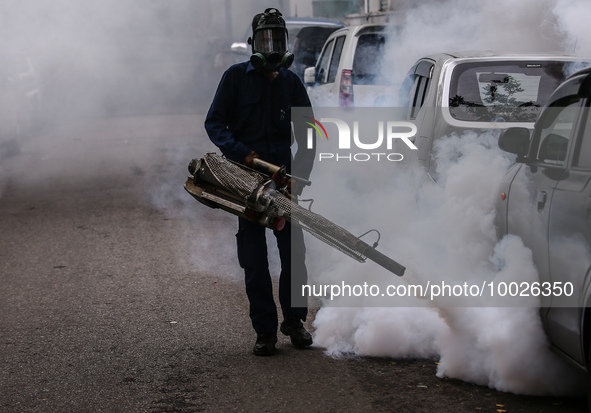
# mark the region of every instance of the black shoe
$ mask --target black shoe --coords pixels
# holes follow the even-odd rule
[[[253,349],[253,354],[259,356],[269,356],[275,354],[275,345],[277,341],[277,337],[275,333],[262,333],[257,335],[257,339]]]
[[[281,323],[280,330],[285,336],[290,336],[291,342],[296,348],[304,348],[313,344],[312,337],[308,331],[304,328],[302,322],[298,319],[293,319],[291,320],[285,320]]]

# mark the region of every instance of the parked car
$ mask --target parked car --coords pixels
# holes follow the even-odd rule
[[[304,69],[316,62],[321,49],[329,35],[336,30],[346,25],[338,20],[318,18],[292,18],[286,17],[285,21],[288,32],[288,50],[294,54],[294,61],[290,69],[296,73],[303,80]],[[248,60],[251,54],[251,46],[247,44],[247,40],[252,34],[252,30],[249,25],[241,41],[233,43],[230,48],[234,56],[233,63]]]
[[[315,65],[307,68],[304,73],[304,82],[307,86],[310,97],[314,105],[333,107],[344,106],[386,106],[392,102],[397,93],[393,81],[387,74],[387,46],[391,37],[395,31],[395,26],[379,24],[367,24],[355,26],[348,26],[332,33],[325,42],[320,55]]]
[[[571,76],[555,90],[536,122],[531,138],[529,129],[522,127],[512,127],[503,132],[499,139],[499,148],[517,155],[517,162],[504,178],[500,188],[497,203],[497,226],[500,237],[510,233],[520,236],[526,246],[531,249],[541,282],[547,282],[556,294],[545,298],[540,313],[551,346],[559,353],[589,373],[591,369],[591,125],[591,67]],[[557,284],[566,290],[561,294],[553,289]]]
[[[555,89],[574,68],[589,65],[588,60],[567,55],[543,54],[507,54],[489,51],[471,51],[429,55],[417,60],[410,69],[400,88],[400,106],[407,108],[405,119],[417,125],[417,133],[413,142],[419,150],[411,151],[403,147],[399,148],[405,159],[413,160],[425,168],[433,180],[437,182],[436,165],[431,155],[434,140],[455,133],[461,136],[466,130],[489,130],[498,133],[510,126],[521,126],[531,129],[541,109]]]

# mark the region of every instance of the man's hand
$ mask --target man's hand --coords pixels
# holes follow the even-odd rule
[[[290,178],[287,183],[287,187],[290,194],[296,195],[300,195],[302,193],[303,187],[299,185],[297,181],[293,179]]]
[[[245,158],[242,163],[244,165],[251,168],[254,168],[253,160],[256,158],[259,158],[259,156],[256,152],[252,151],[251,152],[251,153],[245,157]]]

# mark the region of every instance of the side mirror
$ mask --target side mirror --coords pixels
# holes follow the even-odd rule
[[[234,42],[231,46],[230,48],[232,53],[241,54],[247,54],[248,47],[247,43],[241,42]]]
[[[304,70],[304,83],[307,84],[314,84],[316,81],[316,72],[315,67],[311,66],[313,67],[309,67]]]
[[[530,133],[529,129],[522,127],[513,127],[507,129],[501,133],[498,142],[498,146],[504,151],[517,155],[517,162],[524,162],[529,150],[530,138]]]

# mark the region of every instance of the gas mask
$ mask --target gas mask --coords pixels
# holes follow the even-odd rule
[[[249,60],[255,68],[270,71],[274,71],[282,67],[289,68],[294,61],[294,55],[287,50],[287,44],[288,36],[284,21],[280,12],[276,9],[269,8],[263,13],[259,14],[254,17],[252,25],[253,29],[253,36],[248,40],[252,47],[252,55]]]

